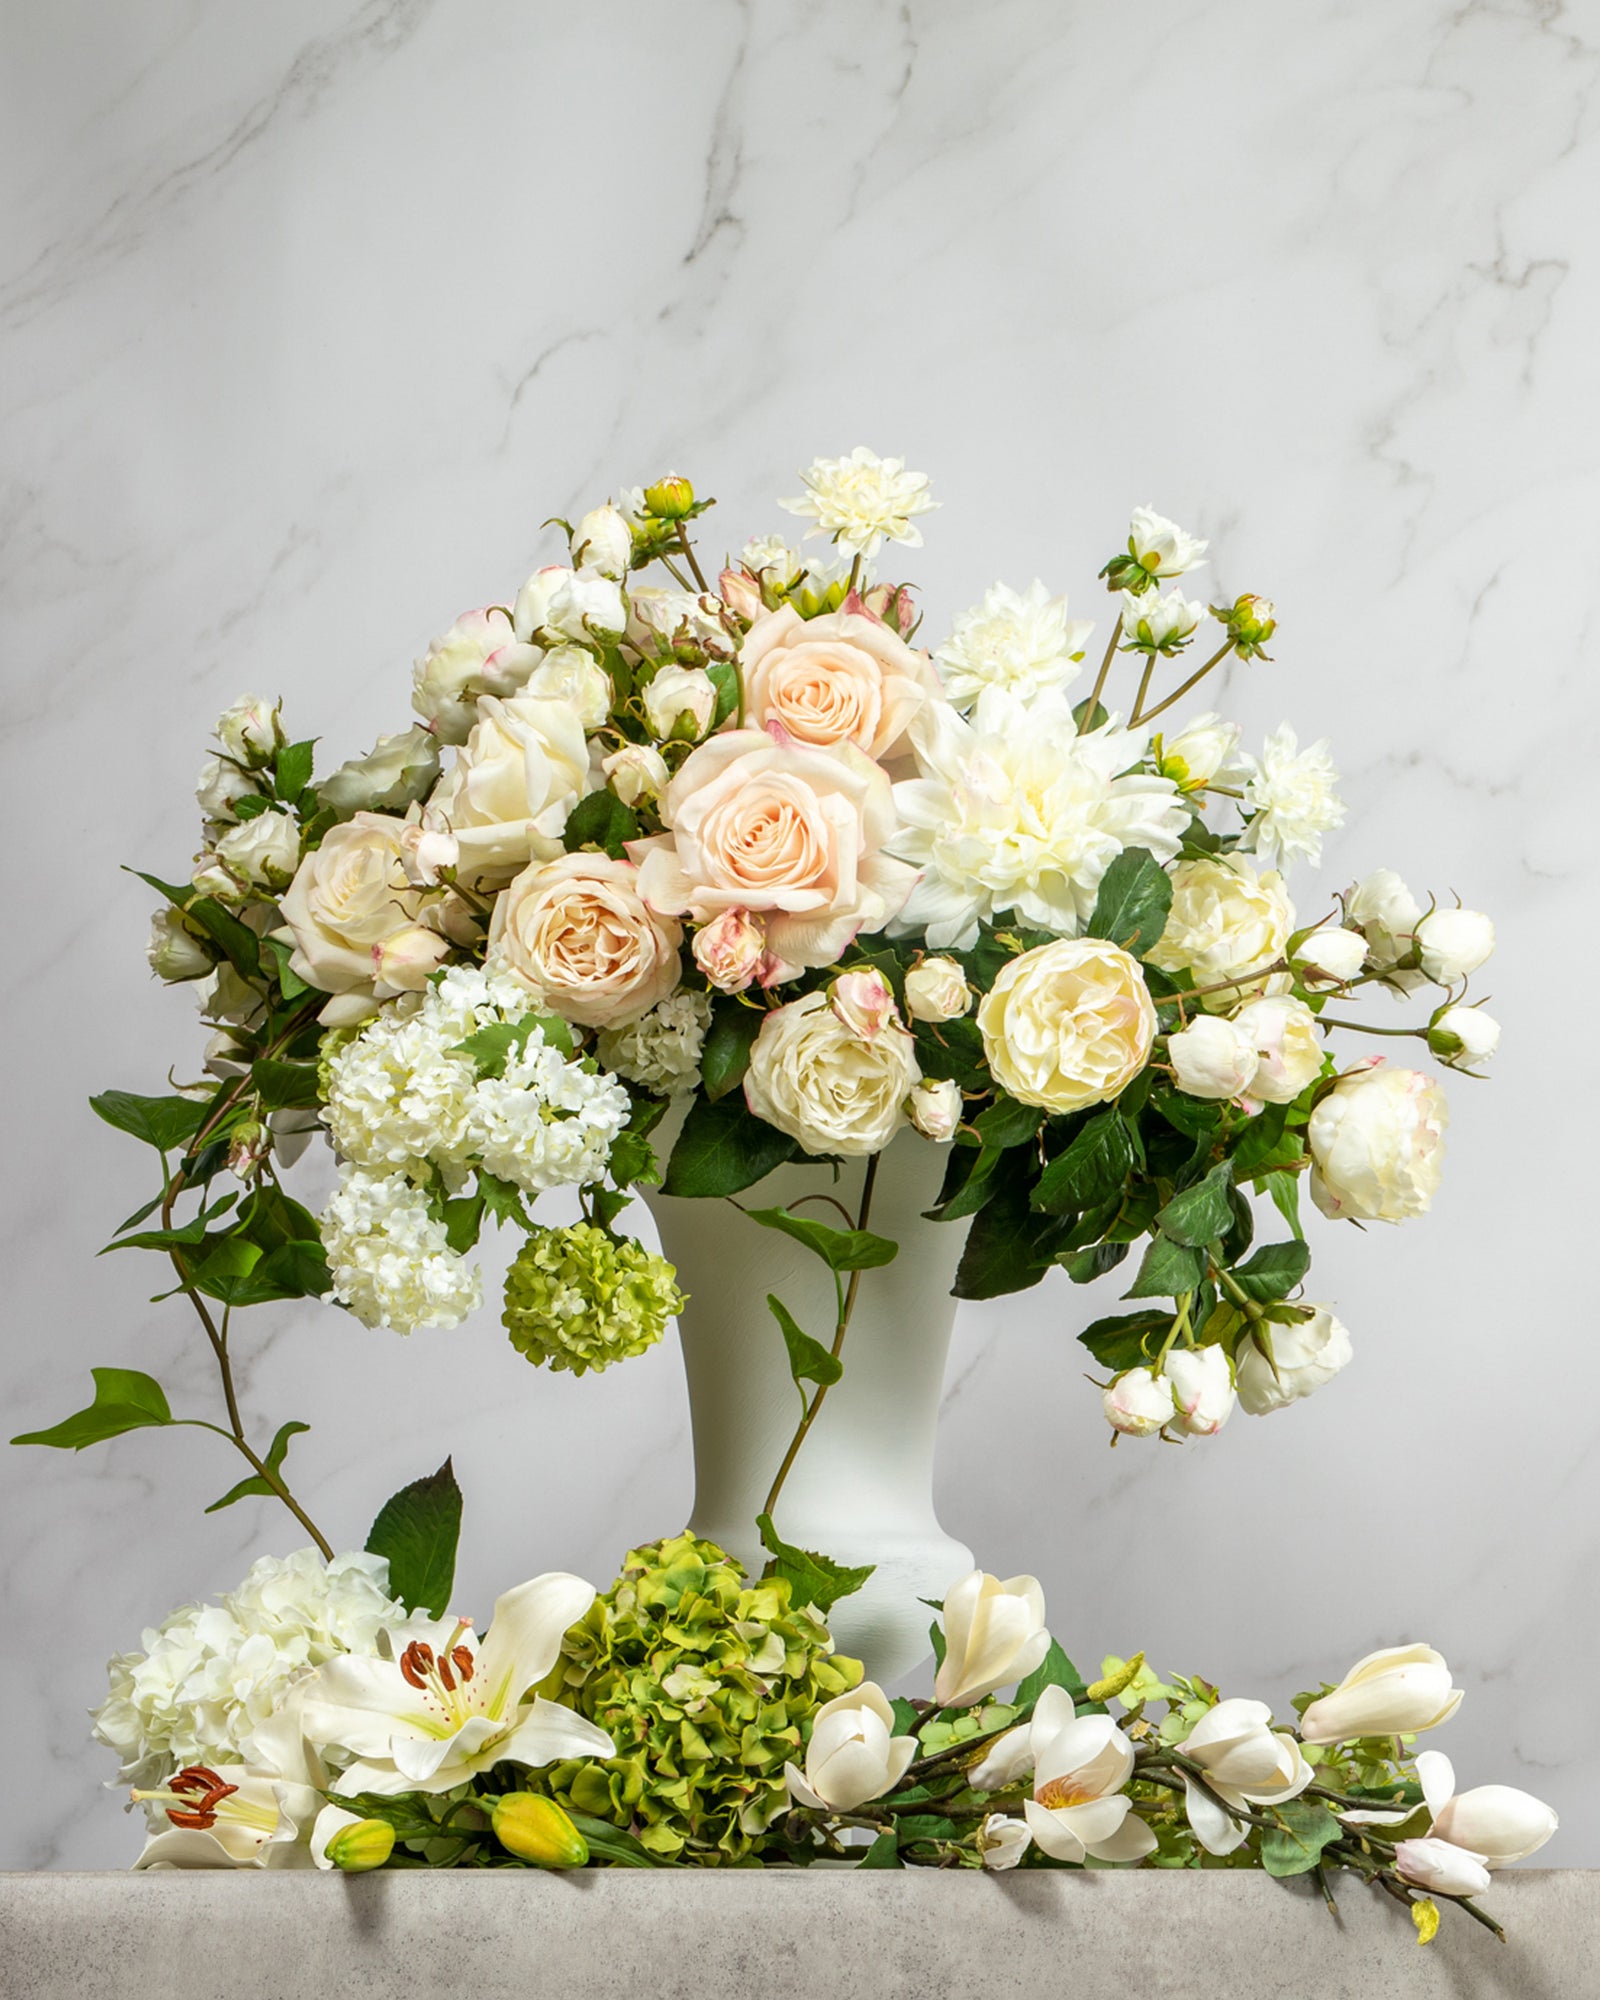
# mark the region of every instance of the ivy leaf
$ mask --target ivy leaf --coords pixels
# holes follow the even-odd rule
[[[1172,880],[1148,850],[1129,846],[1112,861],[1101,880],[1095,908],[1085,931],[1089,936],[1111,940],[1139,958],[1155,946],[1164,931],[1172,900]]]
[[[722,1098],[742,1082],[748,1067],[750,1052],[766,1015],[765,1010],[742,1005],[735,1001],[718,1002],[702,1049],[700,1066],[705,1095],[714,1101]]]
[[[156,1380],[142,1371],[112,1368],[92,1368],[91,1373],[95,1386],[94,1403],[46,1430],[20,1434],[10,1440],[15,1445],[40,1445],[54,1448],[79,1450],[137,1428],[170,1425],[173,1421],[165,1394]]]
[[[667,1166],[662,1185],[664,1194],[689,1198],[714,1198],[739,1193],[796,1155],[796,1142],[753,1115],[740,1095],[730,1095],[714,1101],[697,1095],[691,1106]]]
[[[893,1261],[898,1254],[898,1242],[863,1230],[843,1229],[812,1218],[796,1216],[784,1207],[761,1209],[750,1208],[744,1211],[751,1221],[785,1234],[807,1247],[837,1273],[881,1267]]]
[[[1225,1159],[1212,1168],[1203,1179],[1174,1196],[1158,1214],[1159,1225],[1164,1236],[1185,1247],[1200,1248],[1223,1236],[1234,1223],[1230,1196],[1232,1183],[1232,1163]]]
[[[780,1300],[769,1293],[767,1303],[781,1330],[788,1351],[790,1372],[798,1387],[806,1379],[823,1386],[830,1386],[842,1377],[842,1362],[827,1348],[803,1331]],[[801,1388],[802,1400],[806,1394]]]
[[[114,1089],[89,1098],[90,1106],[102,1120],[165,1153],[193,1137],[209,1110],[209,1101],[177,1096],[146,1097]]]
[[[572,853],[587,846],[597,846],[614,859],[626,858],[626,842],[639,837],[639,822],[633,810],[608,789],[602,788],[582,798],[568,816],[563,837],[566,850]]]
[[[219,1511],[246,1497],[278,1497],[277,1489],[264,1476],[253,1474],[241,1480],[224,1495],[204,1510],[207,1514]],[[291,1439],[294,1435],[308,1431],[310,1425],[299,1421],[290,1421],[279,1427],[265,1460],[270,1471],[277,1473],[282,1465]]]
[[[1201,1250],[1176,1243],[1162,1233],[1152,1239],[1143,1258],[1133,1286],[1123,1296],[1128,1299],[1148,1297],[1177,1297],[1197,1290],[1205,1274],[1205,1258]]]
[[[1133,1139],[1126,1121],[1113,1109],[1091,1117],[1064,1150],[1048,1163],[1032,1196],[1032,1207],[1053,1214],[1076,1213],[1106,1200],[1121,1189],[1134,1161]]]
[[[1325,1847],[1340,1837],[1342,1829],[1335,1815],[1322,1802],[1297,1799],[1272,1810],[1281,1824],[1263,1831],[1261,1838],[1262,1867],[1271,1876],[1283,1878],[1307,1872],[1319,1864]]]
[[[402,1488],[380,1509],[364,1547],[389,1561],[389,1592],[410,1610],[421,1609],[442,1617],[453,1582],[462,1511],[462,1496],[449,1457],[436,1473]]]
[[[874,1571],[875,1565],[852,1567],[836,1564],[830,1558],[786,1544],[778,1535],[769,1514],[762,1513],[756,1523],[770,1558],[762,1575],[781,1578],[790,1582],[795,1605],[811,1604],[825,1617],[835,1602],[860,1590]]]
[[[1310,1249],[1302,1240],[1261,1246],[1246,1264],[1236,1268],[1231,1274],[1238,1285],[1252,1300],[1262,1303],[1272,1303],[1284,1298],[1303,1281],[1311,1261]]]

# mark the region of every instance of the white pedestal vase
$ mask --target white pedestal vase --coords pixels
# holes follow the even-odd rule
[[[971,1552],[943,1531],[933,1510],[932,1471],[945,1364],[956,1302],[949,1294],[967,1227],[925,1220],[937,1197],[948,1151],[907,1130],[880,1155],[868,1226],[901,1246],[893,1263],[863,1272],[843,1349],[843,1377],[828,1393],[783,1486],[774,1521],[784,1540],[847,1564],[877,1565],[863,1589],[837,1604],[829,1618],[839,1651],[863,1659],[869,1678],[895,1680],[928,1657],[931,1613],[919,1598],[941,1598],[947,1586],[972,1567]],[[781,1299],[804,1330],[830,1345],[837,1317],[833,1279],[821,1260],[782,1233],[751,1222],[728,1201],[680,1199],[644,1191],[688,1301],[679,1325],[692,1417],[696,1491],[690,1527],[758,1573],[765,1559],[755,1521],[802,1412],[782,1336],[766,1302],[769,1293]],[[807,1195],[830,1195],[858,1216],[866,1162],[857,1159],[834,1171],[823,1163],[785,1165],[737,1197],[747,1207],[791,1206]],[[798,1213],[844,1226],[836,1210],[811,1200]],[[673,1115],[657,1141],[663,1159],[680,1119]]]

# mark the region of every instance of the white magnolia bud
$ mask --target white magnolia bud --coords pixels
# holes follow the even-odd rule
[[[1437,908],[1421,920],[1415,929],[1424,973],[1441,985],[1456,984],[1480,968],[1492,954],[1496,942],[1493,922],[1483,913],[1465,909]]]
[[[937,1024],[965,1015],[972,1005],[974,997],[959,963],[947,957],[936,956],[923,959],[906,974],[905,985],[907,1011],[914,1020]]]
[[[1394,1855],[1396,1869],[1408,1881],[1426,1890],[1453,1896],[1468,1896],[1482,1893],[1491,1887],[1491,1879],[1482,1857],[1443,1839],[1431,1837],[1399,1842]]]
[[[574,566],[581,568],[588,567],[607,577],[619,580],[626,575],[632,551],[632,532],[627,520],[616,507],[608,504],[592,510],[579,521],[573,535],[572,552]]]

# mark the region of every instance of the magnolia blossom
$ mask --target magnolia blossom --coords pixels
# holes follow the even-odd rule
[[[607,578],[620,579],[627,575],[633,544],[630,523],[620,510],[609,504],[591,510],[582,517],[573,532],[572,553],[574,565],[580,568],[586,567]]]
[[[1130,553],[1150,576],[1161,579],[1174,578],[1202,565],[1208,542],[1194,537],[1148,506],[1138,506],[1132,512],[1128,542]]]
[[[1218,1703],[1202,1716],[1181,1746],[1184,1754],[1204,1771],[1205,1785],[1186,1775],[1186,1813],[1197,1841],[1213,1855],[1229,1854],[1246,1839],[1247,1826],[1226,1809],[1280,1805],[1299,1795],[1315,1775],[1290,1732],[1273,1730],[1271,1712],[1266,1703],[1232,1697]]]
[[[1139,593],[1122,591],[1123,644],[1125,649],[1173,654],[1187,644],[1206,615],[1206,606],[1200,600],[1188,600],[1177,590],[1164,593],[1151,588]]]
[[[470,1620],[445,1618],[434,1622],[392,1660],[346,1656],[328,1662],[309,1682],[303,1695],[306,1734],[315,1743],[338,1746],[358,1759],[339,1780],[348,1793],[446,1792],[505,1762],[538,1768],[560,1758],[605,1758],[615,1749],[610,1735],[570,1709],[529,1692],[545,1680],[560,1657],[562,1638],[594,1602],[594,1588],[575,1576],[559,1572],[541,1575],[499,1597],[487,1637],[479,1642]]]
[[[1025,1821],[1004,1813],[993,1813],[984,1818],[975,1841],[986,1869],[1004,1871],[1016,1867],[1032,1843],[1032,1835]]]
[[[800,476],[806,491],[800,498],[778,502],[787,511],[813,520],[807,536],[828,535],[843,553],[873,558],[887,539],[911,547],[922,546],[922,535],[914,519],[936,507],[926,475],[907,472],[903,458],[880,458],[864,446],[857,446],[848,458],[815,460]]]
[[[723,992],[743,992],[759,974],[767,954],[766,933],[744,908],[728,908],[695,933],[692,949],[695,962],[712,986]]]
[[[1273,995],[1250,1000],[1234,1018],[1233,1026],[1252,1045],[1259,1062],[1249,1089],[1251,1099],[1281,1105],[1292,1102],[1322,1073],[1323,1047],[1315,1016],[1305,1002],[1293,997]]]
[[[790,605],[758,615],[743,643],[738,663],[745,690],[745,716],[753,727],[781,729],[798,742],[825,746],[847,741],[878,761],[907,753],[906,731],[919,709],[940,690],[926,654],[913,649],[883,621],[848,609],[806,620]]]
[[[963,1102],[959,1086],[951,1079],[921,1081],[912,1090],[907,1100],[907,1115],[914,1129],[922,1136],[935,1143],[945,1143],[953,1138],[961,1123]]]
[[[769,950],[776,960],[793,969],[832,963],[859,930],[878,930],[902,907],[915,871],[882,851],[895,823],[890,786],[882,771],[850,743],[819,749],[775,742],[761,730],[734,730],[713,737],[688,756],[659,801],[668,834],[636,842],[629,849],[641,863],[640,892],[655,910],[707,923],[730,908],[761,913]]]
[[[1330,1693],[1311,1703],[1303,1714],[1299,1733],[1309,1745],[1342,1742],[1359,1737],[1423,1731],[1448,1720],[1460,1705],[1464,1691],[1451,1686],[1450,1671],[1442,1655],[1422,1643],[1379,1650],[1360,1659]]]
[[[703,736],[710,727],[717,705],[718,691],[708,672],[703,667],[688,667],[669,663],[658,670],[642,694],[646,716],[652,730],[664,740],[676,735],[688,741]]]
[[[1429,978],[1442,985],[1451,985],[1466,979],[1486,962],[1495,948],[1495,930],[1492,921],[1483,913],[1462,908],[1436,908],[1419,921],[1415,933],[1423,970]]]
[[[1426,1212],[1440,1183],[1449,1106],[1437,1082],[1423,1073],[1379,1065],[1343,1077],[1314,1108],[1306,1131],[1312,1159],[1311,1194],[1321,1212],[1329,1217],[1398,1222]]]
[[[879,1152],[904,1122],[907,1097],[920,1078],[911,1035],[895,1025],[869,1038],[851,1028],[832,1010],[824,993],[812,993],[766,1014],[752,1048],[743,1090],[750,1110],[815,1155],[862,1156]]]
[[[1501,1035],[1500,1024],[1480,1007],[1452,1005],[1441,1008],[1434,1016],[1428,1030],[1428,1045],[1431,1051],[1453,1067],[1469,1070],[1491,1058],[1498,1047]]]
[[[1040,1694],[1029,1730],[1035,1795],[1023,1806],[1027,1827],[1040,1848],[1057,1860],[1080,1863],[1088,1856],[1110,1862],[1138,1860],[1156,1849],[1156,1835],[1131,1809],[1131,1800],[1121,1791],[1134,1772],[1134,1747],[1110,1715],[1075,1716],[1072,1698],[1066,1689],[1052,1684]]]
[[[1251,1415],[1263,1415],[1286,1407],[1330,1381],[1351,1360],[1352,1348],[1347,1330],[1327,1306],[1310,1306],[1308,1319],[1256,1328],[1251,1337],[1241,1340],[1234,1359],[1239,1404]]]
[[[975,997],[959,964],[949,957],[933,956],[922,959],[907,972],[905,980],[906,1008],[912,1019],[937,1024],[965,1015],[970,1009]]]
[[[940,1707],[970,1707],[999,1688],[1023,1679],[1040,1664],[1049,1648],[1042,1589],[1035,1577],[1019,1576],[1003,1581],[976,1569],[951,1586],[944,1597],[943,1620],[946,1651],[935,1681],[935,1696]]]
[[[1300,752],[1295,730],[1286,723],[1266,740],[1260,760],[1248,756],[1243,759],[1246,774],[1243,808],[1251,817],[1241,845],[1272,865],[1286,866],[1300,857],[1314,865],[1320,861],[1323,835],[1343,824],[1347,811],[1335,788],[1338,776],[1323,739]]]
[[[951,639],[936,651],[947,699],[959,709],[969,709],[987,687],[999,687],[1026,702],[1047,688],[1063,688],[1076,678],[1093,622],[1069,619],[1066,595],[1051,597],[1042,581],[1036,580],[1021,594],[1002,583],[993,584],[980,604],[956,615]]]
[[[1239,1100],[1250,1090],[1259,1068],[1259,1056],[1253,1040],[1236,1022],[1221,1015],[1199,1014],[1187,1026],[1168,1035],[1167,1052],[1178,1088],[1189,1095],[1212,1100]]]
[[[903,1776],[919,1749],[915,1736],[893,1736],[894,1712],[880,1687],[869,1680],[818,1707],[813,1721],[803,1776],[792,1762],[784,1766],[789,1792],[797,1805],[847,1814],[892,1789]]]
[[[1225,1423],[1235,1404],[1235,1388],[1227,1355],[1220,1346],[1212,1345],[1196,1349],[1177,1348],[1167,1356],[1164,1372],[1172,1391],[1175,1412],[1167,1428],[1193,1437],[1214,1435]]]
[[[602,770],[616,796],[629,806],[637,805],[642,799],[657,797],[670,781],[670,770],[659,750],[652,746],[630,743],[602,759]]]
[[[526,634],[518,634],[503,608],[489,607],[466,612],[415,664],[413,679],[413,708],[441,742],[456,744],[465,742],[477,719],[477,696],[488,691],[503,696],[515,693],[541,659],[538,650],[526,643]]]
[[[1156,1435],[1174,1416],[1176,1407],[1172,1384],[1165,1375],[1155,1375],[1149,1367],[1140,1366],[1126,1371],[1117,1377],[1103,1393],[1103,1404],[1107,1419],[1119,1433],[1141,1437]]]
[[[1234,776],[1235,760],[1241,732],[1237,725],[1225,722],[1212,711],[1196,717],[1178,734],[1160,741],[1159,771],[1188,792]]]
[[[1454,1767],[1444,1754],[1429,1750],[1416,1756],[1416,1770],[1432,1820],[1432,1835],[1477,1854],[1490,1870],[1508,1866],[1527,1858],[1547,1843],[1560,1824],[1552,1808],[1523,1790],[1502,1785],[1487,1785],[1456,1793]]]
[[[1061,1113],[1115,1098],[1144,1067],[1156,1029],[1155,1008],[1137,961],[1119,946],[1104,940],[1065,938],[1010,959],[979,1006],[977,1017],[987,1061],[996,1080],[1021,1102]]]
[[[1292,963],[1308,983],[1344,984],[1354,979],[1361,971],[1367,957],[1367,941],[1359,932],[1336,926],[1324,926],[1307,934],[1292,953]]]
[[[639,870],[630,862],[584,851],[534,863],[520,873],[496,901],[490,931],[490,952],[566,1018],[593,1027],[616,1028],[641,1018],[675,989],[680,977],[681,925],[649,909],[639,893]]]
[[[1468,1896],[1482,1893],[1491,1886],[1491,1878],[1482,1856],[1458,1846],[1447,1840],[1431,1836],[1397,1843],[1394,1857],[1396,1869],[1405,1879],[1426,1890],[1452,1896]]]
[[[1210,1011],[1231,1013],[1251,991],[1271,990],[1271,980],[1249,976],[1283,958],[1295,916],[1280,874],[1274,871],[1258,872],[1247,858],[1232,854],[1180,862],[1172,872],[1173,898],[1166,926],[1156,946],[1146,954],[1151,963],[1170,973],[1191,972],[1198,986],[1217,989],[1204,994],[1202,1004]]]
[[[507,878],[532,859],[553,859],[562,852],[562,834],[571,809],[588,789],[589,756],[582,720],[570,702],[527,697],[502,700],[487,696],[479,704],[480,717],[429,804],[458,840],[460,872],[469,879]]]

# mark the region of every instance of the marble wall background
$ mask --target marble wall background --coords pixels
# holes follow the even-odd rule
[[[117,864],[181,872],[194,840],[189,790],[211,717],[240,690],[271,690],[340,757],[404,720],[409,660],[461,607],[507,593],[549,543],[537,523],[674,463],[720,494],[729,537],[771,527],[799,463],[864,439],[930,470],[944,503],[913,569],[936,629],[996,576],[1068,587],[1085,603],[1131,503],[1149,500],[1216,539],[1215,587],[1279,599],[1277,663],[1236,673],[1225,700],[1255,736],[1284,717],[1333,740],[1353,807],[1324,882],[1384,863],[1496,913],[1495,1007],[1508,1031],[1493,1086],[1456,1085],[1452,1163],[1435,1215],[1403,1232],[1317,1229],[1318,1283],[1355,1332],[1357,1365],[1313,1404],[1181,1450],[1107,1444],[1072,1338],[1087,1303],[1065,1283],[960,1316],[938,1482],[946,1519],[996,1571],[1036,1568],[1072,1651],[1134,1649],[1278,1700],[1375,1645],[1423,1635],[1446,1650],[1470,1696],[1448,1744],[1467,1783],[1500,1776],[1551,1798],[1566,1822],[1552,1862],[1600,1863],[1596,1728],[1585,1683],[1600,1575],[1592,1286],[1594,1072],[1579,1000],[1594,984],[1595,460],[1597,6],[1548,0],[1331,0],[1287,11],[1259,0],[1080,1],[694,0],[676,8],[518,0],[55,1],[0,21],[0,571],[5,635],[5,1433],[73,1409],[93,1362],[144,1365],[191,1405],[212,1393],[181,1310],[144,1303],[152,1272],[92,1253],[145,1192],[142,1159],[87,1112],[89,1087],[150,1088],[194,1046],[186,1002],[144,975],[148,895]],[[319,1309],[265,1313],[243,1368],[251,1415],[314,1423],[295,1449],[301,1490],[336,1540],[358,1543],[378,1499],[453,1451],[469,1497],[463,1602],[546,1565],[605,1577],[628,1542],[678,1526],[688,1503],[685,1403],[671,1347],[593,1383],[531,1376],[485,1312],[466,1330],[399,1342]],[[235,1472],[202,1435],[144,1433],[76,1458],[4,1452],[5,1866],[118,1866],[135,1850],[83,1724],[106,1658],[174,1603],[230,1587],[253,1556],[296,1541],[262,1504],[201,1516]]]

